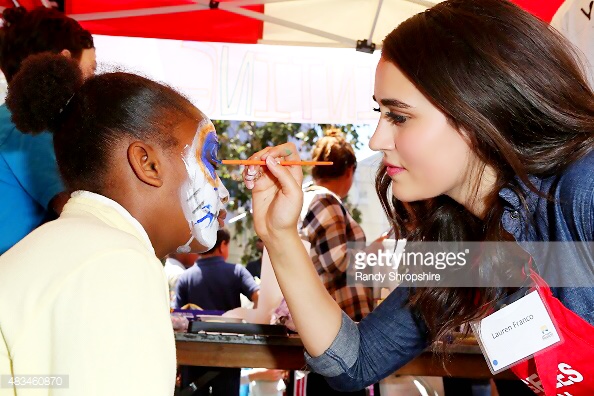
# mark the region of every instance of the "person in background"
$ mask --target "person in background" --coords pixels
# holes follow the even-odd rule
[[[208,251],[200,254],[196,264],[184,272],[178,279],[176,290],[175,308],[180,308],[189,303],[195,304],[206,310],[213,310],[226,311],[240,307],[240,294],[243,294],[256,304],[259,296],[259,287],[249,272],[242,265],[227,263],[226,260],[229,256],[230,232],[224,228],[218,230],[216,244]]]
[[[171,304],[173,306],[175,295],[176,286],[180,275],[184,273],[187,269],[193,266],[198,258],[198,253],[175,253],[169,255],[165,261],[164,267],[164,271],[168,281]]]
[[[253,277],[261,279],[262,254],[264,247],[263,241],[259,237],[256,242],[256,248],[258,252],[259,256],[256,260],[251,261],[246,265],[246,269],[251,273]]]
[[[283,378],[285,375],[285,371],[274,369],[254,368],[256,369],[242,369],[241,374],[241,384],[249,386],[248,392],[249,396],[283,396],[283,392],[286,388]]]
[[[5,252],[43,222],[52,218],[59,214],[69,197],[64,191],[64,186],[59,174],[53,147],[52,135],[46,131],[33,134],[21,133],[11,119],[12,114],[4,103],[0,108],[0,195],[3,201],[0,207],[0,255]],[[28,12],[23,8],[7,8],[2,12],[3,25],[0,31],[0,67],[7,81],[9,91],[12,79],[19,70],[23,61],[31,55],[46,52],[60,54],[77,62],[84,78],[92,77],[96,68],[95,50],[91,34],[80,26],[78,22],[55,10],[42,7]]]
[[[178,279],[175,296],[174,308],[181,308],[187,304],[195,304],[204,310],[227,311],[241,306],[240,294],[245,295],[257,305],[259,294],[259,287],[250,273],[242,265],[226,263],[229,253],[230,232],[224,228],[218,230],[216,243],[209,251],[202,253],[195,265],[184,272]],[[182,390],[208,371],[216,371],[220,373],[204,387],[194,392],[194,395],[238,396],[240,387],[240,369],[223,369],[211,367],[189,367],[181,366],[182,380]]]

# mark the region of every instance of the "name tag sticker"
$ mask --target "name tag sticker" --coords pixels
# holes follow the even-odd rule
[[[514,364],[530,357],[535,354],[562,341],[546,307],[536,289],[518,300],[500,309],[482,320],[473,322],[471,326],[486,359],[492,373],[495,374],[508,368]]]

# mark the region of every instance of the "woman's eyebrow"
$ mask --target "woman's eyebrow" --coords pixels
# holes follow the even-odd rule
[[[385,106],[396,107],[406,109],[411,108],[413,107],[409,105],[396,99],[381,99],[380,103]],[[378,102],[375,97],[374,95],[373,98],[374,102]]]

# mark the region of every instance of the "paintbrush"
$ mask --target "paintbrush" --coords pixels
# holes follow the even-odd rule
[[[333,165],[333,162],[325,161],[280,161],[280,165],[285,166],[297,165],[304,166],[324,166]],[[247,166],[252,165],[266,165],[266,161],[260,160],[221,160],[222,164],[227,165],[243,165]]]

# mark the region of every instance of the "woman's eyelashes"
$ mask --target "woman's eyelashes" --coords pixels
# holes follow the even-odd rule
[[[395,125],[399,125],[402,124],[407,121],[408,117],[389,111],[381,114],[385,115],[388,119],[389,122]],[[376,112],[381,112],[380,108],[379,107],[372,109]]]
[[[403,123],[407,121],[408,118],[407,117],[396,113],[389,112],[385,113],[391,123],[397,125],[403,124]]]

